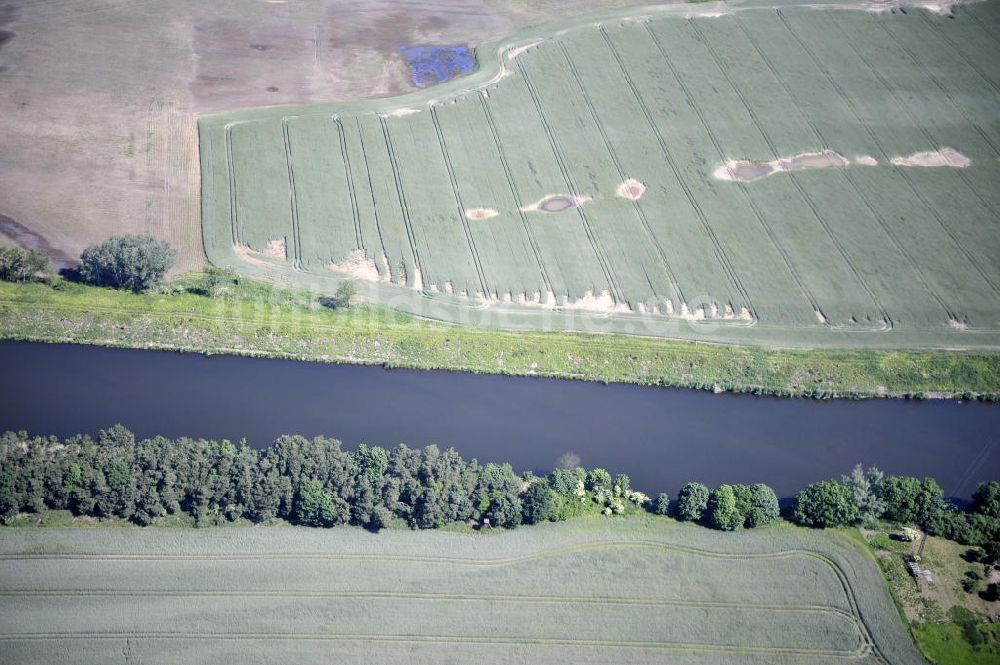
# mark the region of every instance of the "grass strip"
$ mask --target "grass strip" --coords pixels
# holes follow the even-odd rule
[[[116,347],[255,356],[420,369],[436,369],[512,375],[526,375],[789,396],[831,397],[891,397],[997,399],[1000,394],[1000,353],[966,351],[823,349],[790,350],[611,335],[564,332],[519,332],[458,327],[366,305],[334,310],[322,306],[314,294],[237,278],[228,280],[213,298],[204,294],[205,275],[191,274],[177,280],[160,292],[141,294],[90,287],[55,279],[52,285],[0,283],[0,339],[91,344]]]

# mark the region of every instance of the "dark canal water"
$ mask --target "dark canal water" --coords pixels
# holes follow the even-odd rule
[[[713,394],[695,391],[439,372],[422,372],[243,358],[6,342],[0,344],[0,429],[66,436],[80,432],[91,433],[120,421],[142,437],[155,435],[245,439],[261,448],[283,433],[334,436],[350,447],[362,442],[390,447],[402,442],[414,447],[435,443],[483,461],[510,461],[517,470],[548,471],[562,454],[573,451],[585,466],[628,472],[634,486],[648,492],[667,491],[674,495],[684,482],[767,482],[781,495],[790,495],[806,483],[839,475],[858,462],[876,465],[889,473],[935,476],[949,496],[968,497],[979,480],[1000,478],[1000,405],[948,401],[908,402],[884,400],[827,402]]]

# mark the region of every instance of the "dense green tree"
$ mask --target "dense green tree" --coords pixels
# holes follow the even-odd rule
[[[295,509],[295,517],[298,523],[308,526],[328,527],[333,525],[337,518],[332,494],[324,490],[322,482],[315,480],[306,480],[301,485],[297,494]]]
[[[600,489],[609,490],[612,488],[612,481],[610,473],[606,470],[602,468],[595,468],[588,472],[586,480],[586,488],[592,491]]]
[[[45,256],[33,250],[17,247],[0,247],[0,280],[16,282],[22,282],[46,277],[52,271],[52,267]]]
[[[697,521],[701,519],[704,514],[707,507],[709,496],[709,490],[705,485],[696,482],[692,482],[685,485],[680,491],[677,498],[676,513],[677,517],[682,520]]]
[[[1000,518],[1000,481],[992,481],[978,484],[970,507],[972,511],[993,518]]]
[[[491,525],[495,527],[513,528],[521,524],[522,520],[522,505],[518,497],[505,494],[500,494],[492,499],[487,510],[486,515],[490,520]]]
[[[659,493],[655,499],[652,502],[650,506],[653,513],[660,515],[669,515],[669,496],[665,493]]]
[[[353,458],[361,476],[374,487],[379,487],[388,468],[388,454],[386,450],[377,446],[370,447],[362,443],[353,454]]]
[[[875,467],[865,468],[859,464],[854,467],[850,474],[842,476],[841,482],[851,493],[853,502],[858,509],[860,521],[865,522],[880,519],[885,512],[886,508],[885,500],[881,497],[885,478],[883,473]]]
[[[856,522],[859,517],[858,509],[853,500],[853,495],[850,489],[833,480],[814,483],[801,490],[796,497],[792,515],[794,521],[802,525],[823,528],[840,526]]]
[[[732,485],[736,503],[737,512],[743,517],[743,526],[747,528],[755,528],[772,523],[780,518],[780,512],[779,503],[776,495],[770,487],[762,483],[756,483],[752,485]]]
[[[893,521],[926,525],[940,512],[944,504],[943,492],[936,482],[929,477],[922,480],[906,476],[890,476],[884,480],[880,496],[885,503],[885,517]]]
[[[736,499],[733,487],[724,484],[710,493],[705,514],[705,518],[708,525],[714,528],[730,531],[743,527],[744,517],[737,509]]]
[[[113,236],[102,242],[88,246],[82,253],[79,273],[82,280],[95,285],[130,289],[137,292],[144,291],[156,286],[174,263],[176,255],[167,243],[155,239],[147,235],[123,235]]]
[[[626,474],[620,473],[615,476],[613,483],[613,486],[617,494],[625,494],[631,490],[631,484],[630,477]]]
[[[535,524],[556,519],[559,506],[559,497],[549,486],[546,482],[533,482],[521,498],[523,522],[529,524]]]
[[[560,468],[556,468],[550,473],[547,479],[551,488],[559,494],[563,496],[570,496],[575,493],[580,480],[585,480],[586,475],[583,469],[567,470]]]

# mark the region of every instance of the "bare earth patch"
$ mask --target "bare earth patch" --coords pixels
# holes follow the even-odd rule
[[[420,109],[411,108],[407,107],[408,108],[401,108],[382,115],[385,117],[392,117],[394,118],[403,117],[414,114],[419,113]]]
[[[713,174],[715,178],[726,181],[751,182],[777,173],[828,168],[843,167],[850,164],[849,160],[833,150],[825,150],[820,152],[802,153],[789,158],[781,158],[768,162],[752,162],[745,160],[732,160],[717,168]]]
[[[374,259],[368,257],[363,250],[357,249],[349,254],[344,260],[338,263],[332,261],[326,265],[326,269],[336,272],[343,273],[362,280],[375,282],[379,281],[380,277]]]
[[[507,60],[511,61],[527,51],[541,43],[542,40],[537,40],[528,44],[513,48],[507,51]]]
[[[859,165],[868,166],[877,166],[878,162],[875,158],[869,155],[863,155],[855,157],[854,163]]]
[[[495,209],[485,208],[473,208],[465,211],[466,217],[471,220],[484,220],[496,217],[499,213]]]
[[[619,185],[616,191],[617,196],[631,200],[638,200],[642,197],[646,190],[645,185],[641,182],[632,178],[629,178]]]
[[[938,167],[966,168],[971,164],[971,160],[967,157],[953,148],[946,147],[938,150],[914,153],[907,156],[898,156],[891,159],[892,164],[899,166]]]
[[[269,240],[266,248],[260,253],[267,257],[283,260],[287,260],[286,240],[283,238]]]
[[[953,319],[949,319],[949,326],[953,329],[961,331],[967,330],[969,326],[966,322]]]

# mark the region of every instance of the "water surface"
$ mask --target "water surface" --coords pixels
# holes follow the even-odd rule
[[[790,495],[806,483],[838,475],[860,461],[892,473],[935,476],[950,496],[969,496],[980,479],[1000,479],[1000,405],[949,401],[822,401],[711,394],[699,391],[443,372],[424,372],[275,360],[109,349],[84,346],[0,342],[0,428],[66,436],[122,423],[143,437],[156,435],[246,439],[255,447],[265,446],[282,433],[334,436],[352,447],[362,442],[390,447],[396,444],[454,446],[464,457],[510,462],[518,469],[550,470],[563,453],[574,452],[585,466],[628,472],[635,486],[648,492],[667,491],[673,495],[689,479],[713,485],[723,482],[767,482],[781,495]]]

